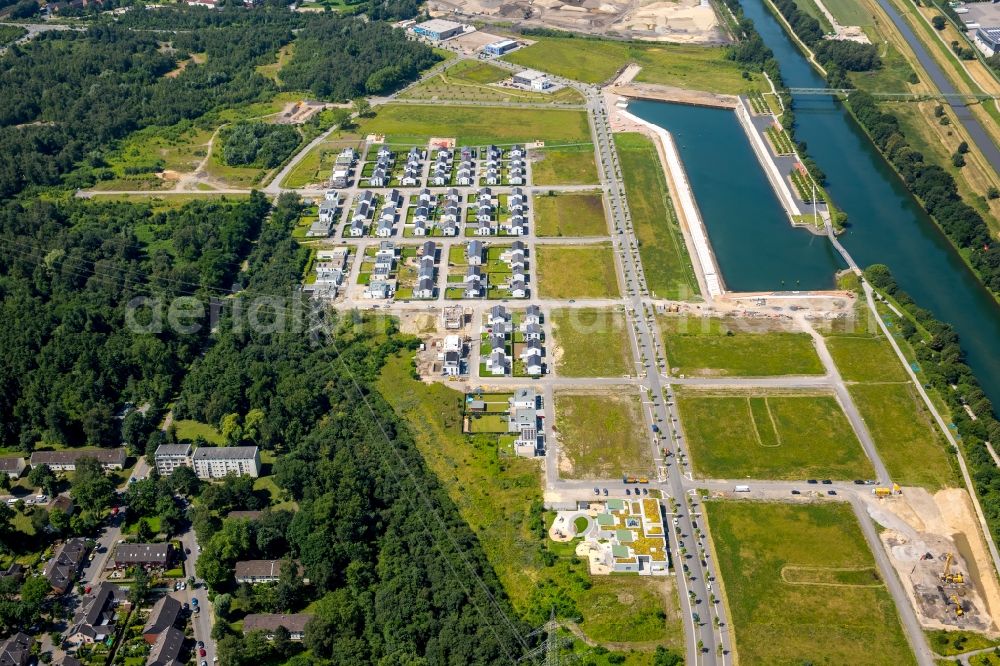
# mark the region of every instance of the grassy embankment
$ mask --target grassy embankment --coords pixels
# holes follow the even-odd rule
[[[673,299],[690,299],[698,294],[698,287],[656,149],[650,139],[638,133],[627,133],[614,136],[623,175],[629,207],[648,289],[655,297]]]

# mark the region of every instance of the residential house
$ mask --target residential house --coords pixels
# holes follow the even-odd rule
[[[488,321],[490,326],[505,325],[510,319],[510,315],[504,306],[498,304],[492,307],[489,312]]]
[[[146,666],[183,666],[184,662],[179,659],[182,652],[185,639],[184,633],[175,627],[169,627],[159,634],[147,658]]]
[[[0,581],[8,579],[12,579],[19,584],[23,581],[25,574],[25,570],[24,566],[14,561],[6,570],[0,572]]]
[[[364,219],[360,219],[356,217],[351,223],[348,232],[351,237],[361,237],[365,235],[365,224]]]
[[[461,201],[461,194],[457,188],[450,188],[445,195],[445,199],[446,203],[456,205]]]
[[[166,594],[154,604],[142,633],[144,640],[151,645],[155,644],[161,634],[170,628],[174,627],[181,614],[182,607],[181,602]]]
[[[542,319],[542,313],[540,308],[538,305],[532,304],[527,307],[521,319],[521,327],[523,331],[527,325],[534,324],[540,324]]]
[[[483,264],[484,246],[481,241],[473,240],[468,243],[466,250],[466,255],[468,266],[479,266]]]
[[[432,241],[425,241],[422,246],[421,257],[429,257],[436,260],[437,248],[436,244]]]
[[[58,511],[70,516],[75,512],[75,504],[72,498],[67,494],[60,494],[53,498],[49,506],[50,513]]]
[[[67,591],[72,585],[77,575],[80,566],[87,554],[86,540],[79,538],[75,538],[67,541],[57,549],[53,558],[46,563],[43,573],[55,592],[61,594]]]
[[[468,186],[473,184],[473,170],[468,167],[460,167],[457,175],[456,180],[459,185]]]
[[[427,235],[428,229],[426,220],[416,219],[415,218],[413,226],[413,235],[417,237],[423,237]]]
[[[280,577],[283,560],[247,560],[235,562],[235,581],[239,584],[256,584],[277,583]],[[302,568],[299,563],[295,562],[299,577],[302,577]]]
[[[533,407],[511,408],[508,419],[508,432],[517,434],[514,442],[515,454],[529,457],[541,455],[542,450],[538,429],[538,418],[536,409]]]
[[[423,188],[418,195],[418,203],[426,207],[427,206],[431,205],[431,203],[435,201],[435,197],[428,188]]]
[[[487,159],[493,159],[498,160],[502,158],[502,150],[495,145],[491,145],[487,147],[486,155]]]
[[[509,373],[510,366],[509,359],[503,351],[499,350],[493,350],[487,358],[486,363],[487,370],[494,376],[501,376]]]
[[[523,241],[519,240],[514,240],[511,244],[509,252],[515,252],[519,251],[525,253],[527,249],[526,245]]]
[[[488,223],[493,221],[494,209],[492,205],[488,203],[480,203],[477,208],[476,220],[480,223]]]
[[[101,583],[91,593],[84,596],[81,602],[80,610],[76,614],[70,627],[66,633],[65,641],[71,645],[78,646],[103,642],[116,635],[116,627],[114,621],[117,605],[126,599],[126,592],[114,584],[106,583]]]
[[[391,280],[372,280],[369,284],[364,293],[365,297],[372,299],[387,299],[392,297],[395,291],[395,283]]]
[[[430,184],[436,186],[442,187],[447,185],[450,179],[450,169],[440,168],[436,165],[430,177]]]
[[[521,330],[526,341],[541,340],[544,334],[542,326],[537,323],[528,323],[526,324],[522,323]]]
[[[499,170],[494,167],[489,169],[488,167],[485,175],[484,180],[488,185],[501,185],[501,178]]]
[[[536,354],[532,354],[523,359],[525,371],[528,375],[539,376],[543,374],[542,356]]]
[[[256,521],[263,513],[262,511],[250,510],[252,511],[240,510],[236,510],[228,512],[227,519],[240,520]]]
[[[524,146],[520,145],[515,145],[508,149],[508,157],[513,160],[514,159],[524,159],[526,156],[526,152]]]
[[[511,297],[516,298],[528,298],[528,292],[526,284],[523,279],[512,279],[509,289]]]
[[[418,274],[422,276],[426,275],[429,276],[433,276],[435,268],[435,258],[433,254],[422,255],[419,260],[419,267]]]
[[[459,227],[456,221],[447,221],[442,223],[441,228],[443,235],[449,237],[453,237],[457,236],[459,231]]]
[[[123,447],[111,449],[70,449],[59,451],[37,451],[31,454],[30,463],[32,467],[44,464],[54,471],[74,471],[79,460],[85,458],[96,459],[104,470],[118,470],[123,469],[126,461],[126,453]]]
[[[267,639],[273,639],[277,628],[282,627],[289,632],[291,640],[300,641],[304,638],[306,626],[313,616],[309,614],[299,613],[301,614],[250,614],[244,617],[243,630],[244,635],[254,631],[263,631]]]
[[[442,371],[445,376],[457,376],[461,374],[461,354],[457,351],[446,351],[444,354]]]
[[[32,662],[32,651],[35,641],[31,636],[21,632],[16,632],[8,638],[0,643],[0,666],[26,666]]]
[[[201,479],[215,479],[222,478],[230,474],[243,475],[258,477],[260,472],[260,456],[258,446],[239,446],[221,447],[201,446],[195,450],[193,457],[193,464],[196,475]]]
[[[0,457],[0,474],[6,474],[12,480],[18,479],[23,473],[26,467],[25,459],[22,457]]]
[[[393,219],[391,218],[381,217],[377,227],[376,235],[383,238],[390,237],[394,234],[394,230]]]
[[[380,166],[377,165],[369,179],[368,183],[370,187],[385,187],[389,184],[390,178],[388,170]]]
[[[179,467],[192,467],[192,446],[189,444],[162,444],[157,447],[154,455],[155,467],[160,476],[169,476],[173,471]]]
[[[523,251],[517,250],[512,250],[505,253],[506,255],[505,261],[510,266],[512,270],[518,268],[523,269],[525,265],[525,257]]]
[[[377,160],[390,160],[393,158],[393,154],[389,147],[383,144],[379,148],[376,154]]]
[[[435,293],[435,283],[432,277],[423,276],[418,279],[417,285],[413,291],[414,298],[428,299],[433,298]]]
[[[420,205],[415,209],[414,216],[414,223],[425,223],[429,220],[430,214],[429,208],[425,205]]]
[[[147,568],[166,569],[171,565],[174,555],[173,546],[169,543],[119,543],[115,549],[113,563],[116,568],[125,568],[133,566],[140,566]]]
[[[386,196],[386,205],[398,209],[402,207],[404,203],[404,199],[401,193],[398,189],[392,189]]]
[[[541,356],[543,353],[543,347],[541,343],[538,339],[532,339],[526,341],[522,346],[519,356],[523,360],[533,355],[537,355]]]

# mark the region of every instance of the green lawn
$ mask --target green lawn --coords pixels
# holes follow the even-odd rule
[[[199,437],[203,438],[211,444],[220,446],[225,444],[225,440],[221,434],[211,425],[192,420],[174,420],[173,425],[176,429],[176,436],[179,441],[192,441]]]
[[[556,426],[560,447],[560,477],[569,479],[614,478],[627,474],[647,476],[653,472],[650,444],[646,437],[640,397],[636,390],[589,392],[558,392],[555,396]]]
[[[706,508],[735,634],[736,651],[741,663],[775,666],[801,666],[805,664],[856,664],[898,666],[916,663],[901,628],[892,598],[878,578],[875,563],[850,507],[845,504],[778,504],[735,502],[708,502]],[[838,583],[835,569],[852,570],[865,578],[852,584]],[[789,573],[797,580],[822,578],[835,584],[788,583]]]
[[[833,32],[832,25],[824,13],[820,9],[814,0],[795,0],[795,3],[802,12],[818,20],[823,31],[828,34]]]
[[[649,138],[637,133],[614,134],[614,138],[625,182],[627,197],[639,246],[639,250],[648,288],[658,298],[689,299],[697,295],[698,289],[677,218],[674,212],[657,152]]]
[[[767,90],[767,84],[762,75],[754,75],[750,81],[742,78],[743,67],[727,59],[725,48],[715,47],[663,44],[657,45],[595,39],[532,36],[536,43],[504,57],[510,62],[588,83],[600,83],[608,80],[630,61],[642,66],[638,81],[713,92],[735,94],[751,89]]]
[[[491,565],[522,620],[532,625],[546,621],[553,606],[560,618],[576,619],[585,635],[600,642],[640,641],[638,657],[626,663],[650,664],[650,655],[657,644],[683,649],[683,638],[673,581],[646,577],[589,577],[585,563],[560,549],[552,566],[546,566],[541,557],[549,542],[544,533],[540,470],[534,461],[500,455],[495,435],[462,436],[462,394],[442,384],[425,384],[411,377],[409,357],[399,356],[389,359],[376,385],[381,394],[407,423],[428,466],[435,472],[462,516],[478,538]],[[665,611],[666,621],[658,616]]]
[[[344,148],[351,147],[360,152],[363,146],[362,137],[355,134],[334,132],[330,137],[311,149],[289,173],[281,183],[282,187],[291,188],[300,188],[312,184],[325,184],[331,176],[333,167],[337,157]]]
[[[533,183],[537,185],[597,185],[599,181],[593,143],[586,143],[581,145],[568,146],[556,148],[534,149],[530,151],[531,166]]]
[[[478,101],[582,104],[584,100],[581,94],[571,87],[548,93],[527,91],[490,85],[511,77],[509,72],[488,63],[469,60],[463,60],[403,93],[402,98],[423,99],[435,99],[455,101]]]
[[[898,358],[886,339],[881,336],[869,336],[834,335],[826,337],[826,344],[844,380],[859,382],[905,382],[909,378]]]
[[[660,316],[659,321],[668,363],[675,373],[690,376],[759,376],[824,374],[824,369],[808,334],[776,331],[764,332],[751,332],[735,330],[718,319],[700,319],[672,316],[668,317]]]
[[[576,192],[550,195],[536,195],[533,200],[537,236],[545,237],[561,237],[604,236],[608,234],[608,229],[602,195],[598,192]]]
[[[874,19],[870,12],[866,10],[862,3],[857,0],[822,0],[825,6],[839,23],[846,26],[869,26],[874,24]]]
[[[376,116],[361,123],[361,133],[383,133],[398,143],[425,143],[429,137],[454,137],[459,144],[481,145],[495,143],[529,142],[537,140],[560,142],[589,141],[590,131],[585,112],[581,110],[497,108],[448,105],[430,106],[396,105],[379,106]]]
[[[610,243],[565,246],[544,245],[540,244],[535,246],[538,281],[540,296],[544,298],[566,299],[585,298],[617,298],[619,294],[615,264]]]
[[[873,470],[845,415],[833,395],[772,395],[729,392],[713,393],[686,389],[679,392],[677,399],[681,422],[688,444],[696,474],[708,478],[796,479],[826,477],[842,479],[871,478]]]
[[[627,323],[623,312],[607,309],[585,309],[567,308],[552,310],[550,317],[552,322],[554,342],[552,350],[558,375],[574,377],[611,377],[634,373],[634,365],[626,327]]]
[[[957,487],[961,486],[955,467],[957,463],[925,407],[910,383],[889,384],[857,384],[849,386],[849,390],[873,438],[879,453],[894,481],[902,485],[923,486],[932,492],[943,487]]]

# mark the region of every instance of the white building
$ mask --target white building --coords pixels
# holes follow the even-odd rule
[[[195,450],[192,460],[196,475],[201,479],[211,479],[222,478],[229,474],[244,475],[258,477],[260,472],[260,458],[258,446],[213,447],[203,446]]]
[[[192,461],[191,452],[192,448],[190,444],[163,444],[158,446],[155,453],[155,466],[158,473],[162,476],[168,476],[179,467],[192,467]]]

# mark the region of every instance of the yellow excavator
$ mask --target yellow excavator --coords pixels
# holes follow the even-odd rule
[[[953,595],[949,598],[955,605],[955,609],[956,616],[960,617],[964,615],[964,610],[961,603],[960,599],[957,595]]]
[[[946,559],[945,566],[940,578],[942,582],[951,584],[960,585],[964,583],[964,577],[962,573],[957,571],[953,573],[951,571],[951,566],[953,562],[953,554],[948,553]]]

